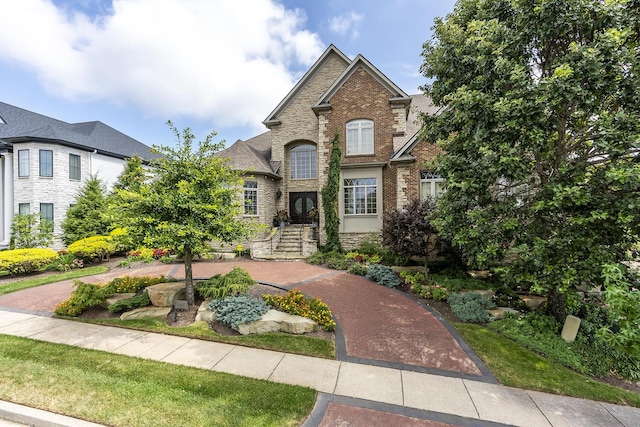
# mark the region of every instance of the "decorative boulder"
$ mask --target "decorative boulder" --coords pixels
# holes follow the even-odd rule
[[[254,334],[258,334],[281,331],[296,334],[301,334],[313,331],[315,327],[315,323],[309,319],[304,317],[292,315],[275,310],[270,310],[259,320],[239,325],[238,330],[242,335]]]
[[[132,310],[123,313],[120,317],[121,320],[129,320],[150,317],[167,317],[170,311],[171,311],[171,307],[165,307],[145,306],[147,307],[142,307]]]
[[[108,309],[109,306],[113,304],[122,300],[130,299],[136,295],[135,293],[117,293],[108,297],[100,306],[105,309]]]
[[[152,305],[159,307],[173,307],[174,301],[176,299],[184,299],[186,292],[186,285],[182,282],[174,282],[170,283],[162,283],[146,287]]]
[[[216,313],[208,309],[208,306],[212,299],[207,299],[202,303],[198,309],[195,319],[195,321],[204,321],[208,323],[216,319]]]

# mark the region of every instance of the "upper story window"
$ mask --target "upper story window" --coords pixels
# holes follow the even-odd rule
[[[377,178],[356,178],[354,179],[344,179],[344,213],[348,215],[356,215],[360,214],[365,215],[377,213]]]
[[[53,177],[53,150],[39,150],[39,175],[42,177]]]
[[[299,145],[292,148],[290,153],[291,173],[291,179],[311,179],[316,178],[317,174],[316,169],[316,146],[311,144],[302,144],[304,145]]]
[[[424,200],[429,197],[437,199],[441,194],[444,190],[444,178],[432,172],[428,171],[420,171],[420,199]]]
[[[74,180],[81,180],[81,156],[73,154],[69,154],[69,179]]]
[[[258,183],[255,181],[245,181],[244,186],[244,214],[247,215],[254,216],[258,215]]]
[[[29,159],[29,150],[18,150],[18,177],[28,177],[30,173],[29,168],[30,170]]]
[[[347,135],[346,142],[346,155],[351,155],[374,154],[373,121],[361,119],[363,120],[356,120],[348,122],[346,126]]]

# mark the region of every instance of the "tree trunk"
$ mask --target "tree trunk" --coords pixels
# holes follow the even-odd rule
[[[567,315],[566,310],[566,294],[560,292],[556,289],[552,289],[548,294],[547,309],[547,313],[551,316],[555,318],[559,323],[563,324]]]
[[[428,250],[425,254],[424,258],[425,276],[427,283],[429,283],[429,275],[428,256],[428,252],[429,254]]]
[[[195,303],[195,295],[193,283],[192,260],[193,256],[190,247],[185,247],[184,250],[185,277],[186,291],[186,298],[189,306],[193,306]]]

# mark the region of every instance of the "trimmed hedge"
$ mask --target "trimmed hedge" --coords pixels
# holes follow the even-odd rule
[[[57,252],[51,249],[41,248],[30,248],[26,249],[18,249],[3,251],[0,252],[0,270],[7,271],[12,274],[24,274],[38,271],[44,268],[59,256]]]
[[[96,260],[101,261],[108,260],[111,254],[115,253],[116,248],[110,236],[93,236],[79,240],[68,246],[68,251],[78,257],[82,258],[86,261],[94,261]]]

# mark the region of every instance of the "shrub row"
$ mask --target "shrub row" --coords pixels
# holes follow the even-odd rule
[[[58,254],[53,249],[37,248],[31,248],[27,249],[18,249],[3,251],[0,252],[0,270],[7,271],[11,274],[24,274],[38,271],[44,268],[57,258]]]

